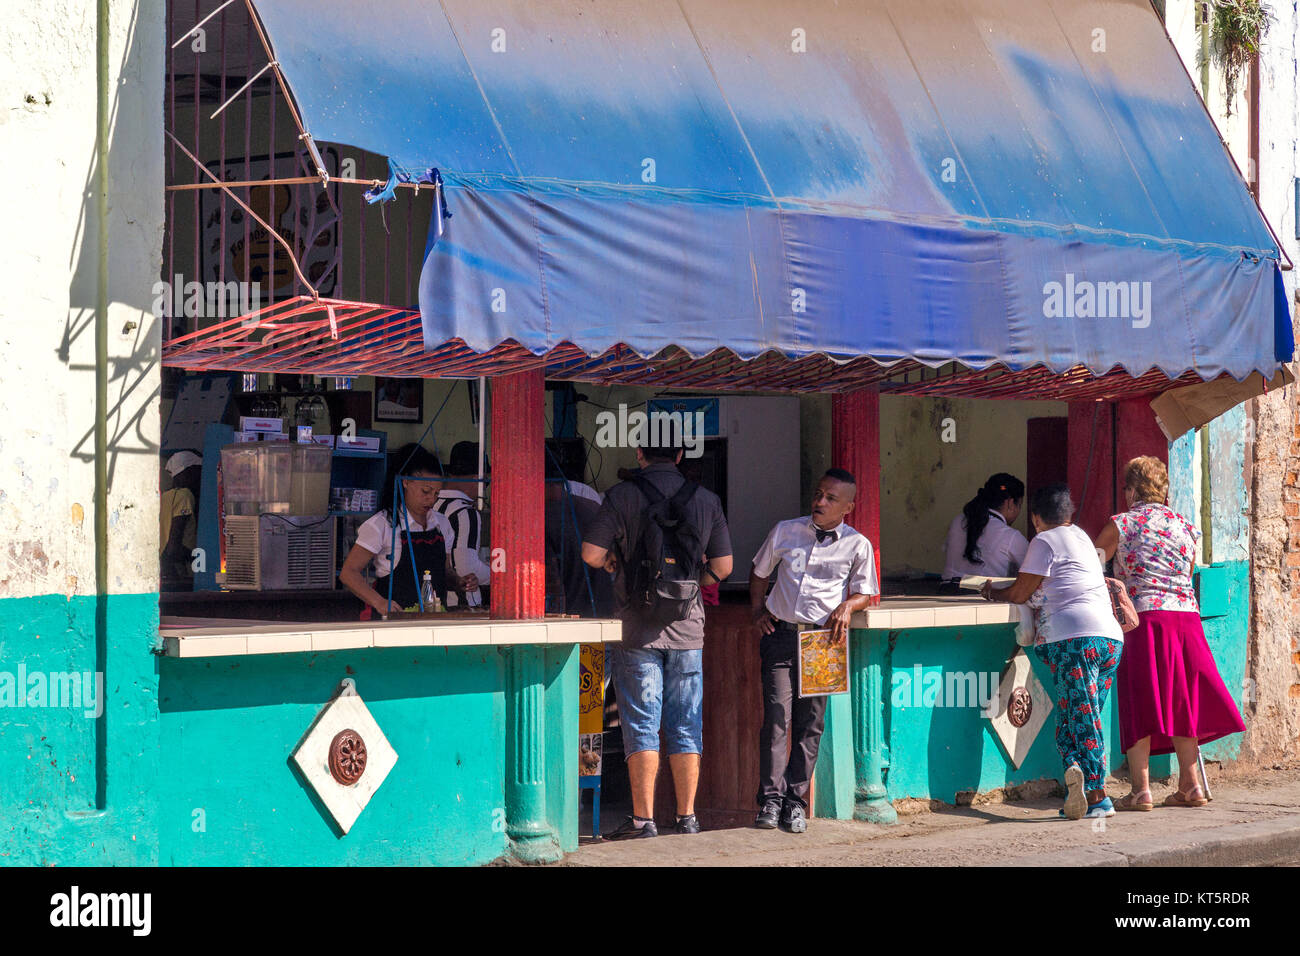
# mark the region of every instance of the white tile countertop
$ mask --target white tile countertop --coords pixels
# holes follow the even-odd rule
[[[163,617],[160,627],[163,655],[183,658],[328,651],[376,647],[432,647],[530,644],[615,643],[621,641],[621,624],[618,620],[558,618],[524,621],[458,617],[444,621],[429,619],[329,623]],[[1014,605],[988,602],[976,597],[886,597],[880,605],[854,615],[853,627],[877,630],[894,630],[1017,623],[1018,613]]]
[[[527,621],[459,618],[441,621],[427,619],[329,623],[313,622],[276,622],[252,620],[215,620],[164,617],[159,630],[165,656],[185,658],[328,651],[377,647],[431,647],[535,644],[613,643],[621,641],[621,621],[599,619],[551,618]]]
[[[992,624],[1015,624],[1020,620],[1017,605],[989,602],[977,596],[885,597],[880,605],[854,615],[851,625],[856,628],[895,630],[920,628],[987,625]]]

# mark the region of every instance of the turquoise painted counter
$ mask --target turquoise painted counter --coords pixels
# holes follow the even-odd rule
[[[888,742],[888,771],[885,779],[891,799],[910,798],[933,799],[955,804],[958,792],[985,791],[1041,779],[1060,779],[1063,771],[1054,738],[1055,711],[1048,717],[1019,769],[1014,768],[978,704],[960,706],[915,706],[912,689],[917,672],[924,682],[947,681],[947,675],[973,675],[976,681],[995,680],[1018,648],[1011,625],[919,629],[891,632],[886,738]],[[1113,695],[1102,712],[1111,769],[1121,765],[1124,755],[1118,752],[1117,714]],[[1054,701],[1051,672],[1027,649],[1034,672]],[[965,680],[955,686],[967,687]]]
[[[98,717],[77,706],[0,706],[0,865],[349,865],[485,863],[507,853],[507,781],[510,753],[506,662],[514,655],[531,655],[541,679],[540,745],[527,751],[529,766],[543,773],[547,822],[561,851],[577,848],[578,652],[574,644],[363,649],[185,659],[158,656],[158,595],[111,596],[98,607],[94,598],[46,597],[0,601],[0,700],[13,685],[13,675],[93,674],[104,660],[104,708]],[[298,742],[345,677],[349,677],[398,755],[397,764],[344,837],[289,761]],[[96,628],[96,613],[103,613],[106,627]]]
[[[160,659],[160,739],[164,761],[158,784],[160,857],[162,863],[184,865],[298,864],[303,865],[470,864],[488,862],[505,854],[505,656],[515,648],[468,647],[419,649],[392,648],[192,660]],[[350,677],[399,759],[347,836],[341,836],[288,760],[299,740],[343,677]],[[577,649],[571,645],[543,648],[547,817],[566,852],[577,847]]]
[[[1062,769],[1054,738],[1055,710],[1049,716],[1019,768],[1014,767],[978,703],[977,688],[997,690],[995,683],[1018,648],[1012,624],[853,630],[854,669],[867,666],[869,642],[879,642],[875,666],[880,667],[879,741],[883,780],[890,800],[914,798],[956,803],[958,794],[989,791],[1043,779],[1061,780]],[[860,699],[845,695],[832,699],[817,772],[817,814],[845,819],[854,815],[853,788],[855,778],[859,788],[875,774],[860,764],[870,749],[867,732],[860,727],[855,766],[854,728]],[[1244,562],[1227,564],[1228,599],[1226,615],[1204,619],[1206,636],[1224,682],[1242,708],[1249,612],[1248,597],[1249,566]],[[1121,767],[1117,701],[1112,693],[1102,713],[1110,770]],[[1207,759],[1236,759],[1241,735],[1232,735],[1203,748]],[[926,688],[954,687],[967,697],[956,706],[932,706]],[[1030,649],[1028,655],[1033,671],[1054,700],[1051,674]],[[1174,765],[1172,756],[1152,759],[1152,772],[1158,776],[1168,775]]]

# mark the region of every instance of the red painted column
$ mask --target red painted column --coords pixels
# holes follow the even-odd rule
[[[871,388],[832,395],[832,441],[831,458],[832,466],[847,469],[857,479],[857,498],[854,510],[849,517],[849,523],[869,539],[875,551],[878,579],[880,574],[880,448],[879,393]],[[873,604],[879,603],[879,597],[873,599]]]
[[[545,605],[544,526],[544,370],[538,369],[491,378],[491,464],[492,468],[490,522],[493,553],[491,583],[491,616],[495,618],[523,619],[544,617]]]
[[[1123,469],[1131,458],[1147,455],[1155,457],[1168,465],[1168,443],[1156,422],[1146,397],[1112,402],[1072,402],[1069,406],[1069,486],[1077,508],[1075,523],[1093,538],[1098,534],[1112,515],[1127,509],[1123,494]]]

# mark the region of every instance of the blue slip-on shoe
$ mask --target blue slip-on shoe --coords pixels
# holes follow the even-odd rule
[[[1093,818],[1112,817],[1116,815],[1116,811],[1111,798],[1105,797],[1100,801],[1092,805],[1085,814],[1085,818]]]

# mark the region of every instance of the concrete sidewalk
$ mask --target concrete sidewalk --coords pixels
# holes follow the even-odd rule
[[[588,840],[564,860],[564,866],[961,866],[1006,865],[1026,866],[1293,865],[1300,857],[1300,768],[1293,766],[1213,784],[1214,800],[1204,808],[1163,808],[1158,804],[1173,787],[1153,785],[1157,808],[1147,813],[1122,812],[1107,820],[1059,820],[1060,798],[959,807],[900,816],[900,824],[890,827],[849,821],[813,820],[806,835],[746,828],[711,831],[692,836],[665,834],[655,839],[596,843]],[[1116,796],[1127,792],[1127,784],[1114,783],[1107,789]],[[608,829],[622,820],[610,814]]]

